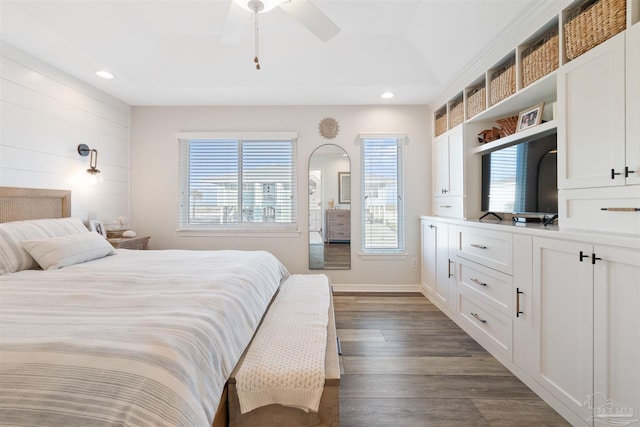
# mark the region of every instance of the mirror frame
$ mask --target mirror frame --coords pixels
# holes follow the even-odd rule
[[[309,183],[309,189],[307,194],[309,227],[308,234],[308,270],[351,270],[351,222],[350,195],[351,191],[350,187],[351,159],[344,148],[334,143],[327,143],[316,147],[312,152],[309,158],[307,172]],[[337,217],[336,222],[344,219],[344,212],[348,212],[348,239],[331,239],[327,236],[329,211],[341,212]],[[312,178],[311,171],[320,170],[320,188],[321,194],[317,209],[312,209],[311,190],[311,182]],[[346,162],[339,162],[337,158],[317,166],[313,165],[314,156],[321,154],[329,155],[334,154],[344,158]],[[320,232],[320,240],[311,234]],[[324,166],[332,164],[336,164],[331,169]],[[335,185],[324,185],[329,182],[335,181]],[[349,194],[349,198],[345,198],[345,194]],[[331,252],[327,258],[327,250]],[[339,226],[345,223],[338,223]]]

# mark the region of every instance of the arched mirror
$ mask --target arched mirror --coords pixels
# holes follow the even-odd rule
[[[351,197],[351,187],[350,160],[346,152],[339,146],[332,144],[319,146],[312,154],[309,161],[309,269],[351,269],[351,213],[350,209]]]

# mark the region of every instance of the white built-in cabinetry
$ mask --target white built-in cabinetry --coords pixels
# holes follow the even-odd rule
[[[454,236],[449,233],[449,224],[444,222],[428,221],[421,222],[422,236],[422,280],[429,292],[433,297],[434,303],[442,310],[450,314],[456,314],[456,282],[453,270],[453,255],[449,254],[452,249],[451,238]]]
[[[626,31],[626,130],[626,164],[631,170],[637,171],[626,178],[626,184],[640,184],[640,77],[640,35],[640,21]]]
[[[635,251],[600,245],[596,245],[593,250],[598,258],[593,266],[594,294],[594,397],[591,407],[601,407],[609,400],[628,410],[633,409],[633,415],[628,418],[636,420],[634,425],[640,425],[640,330],[640,254]],[[613,425],[619,417],[613,413],[603,413],[602,421]]]
[[[638,105],[640,94],[638,77],[640,69],[640,23],[589,51],[561,68],[558,74],[558,173],[560,226],[564,228],[640,234],[640,206],[640,135],[638,131],[640,112]]]
[[[621,33],[565,65],[558,71],[558,188],[563,189],[614,186],[624,183],[625,153],[625,33]]]
[[[640,262],[640,242],[631,238],[594,236],[545,229],[540,226],[524,227],[428,217],[422,217],[423,241],[423,267],[432,273],[423,275],[423,292],[460,326],[574,425],[592,425],[614,415],[612,406],[622,411],[640,409]],[[438,286],[439,272],[447,272],[446,286]],[[617,420],[639,422],[636,416]],[[437,241],[450,243],[448,249],[438,245]],[[437,229],[448,236],[439,237]],[[451,304],[453,298],[457,302],[454,310]]]
[[[573,425],[640,425],[640,202],[640,0],[627,0],[627,29],[572,60],[565,54],[563,25],[567,17],[566,8],[497,63],[515,56],[516,82],[512,96],[494,103],[485,92],[481,111],[468,114],[467,102],[492,88],[492,68],[462,90],[465,112],[463,123],[439,130],[433,142],[433,216],[422,217],[422,290],[433,302]],[[507,221],[497,224],[468,221],[480,217],[481,154],[556,132],[558,137],[559,226],[516,226]],[[559,68],[527,86],[523,83],[523,51],[556,25],[559,31]],[[545,102],[545,123],[480,146],[475,134],[496,125],[496,120],[513,115],[541,102]],[[444,102],[433,117],[452,112],[452,102]],[[451,199],[460,200],[462,204],[449,212],[440,206],[452,205]]]
[[[464,184],[464,156],[463,133],[462,126],[458,126],[436,138],[433,143],[433,181],[434,209],[439,216],[459,218],[464,217],[463,206]]]
[[[533,248],[533,314],[535,323],[534,334],[534,378],[560,401],[585,421],[592,415],[591,409],[583,404],[586,399],[593,394],[593,282],[591,264],[592,249],[590,244],[534,237]]]

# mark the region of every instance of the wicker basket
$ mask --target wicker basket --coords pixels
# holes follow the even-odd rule
[[[590,0],[568,12],[566,21],[564,25],[566,54],[567,58],[574,59],[589,50],[624,30],[626,26],[626,0]]]
[[[497,103],[515,93],[516,88],[515,75],[515,57],[514,57],[503,65],[502,67],[492,73],[490,81],[490,100],[492,105]]]
[[[472,89],[467,98],[467,117],[471,118],[478,114],[486,109],[486,88],[484,82],[482,84]]]
[[[464,121],[464,106],[463,99],[461,98],[452,103],[449,111],[450,129],[460,124]]]
[[[437,136],[442,134],[447,131],[447,116],[446,111],[442,111],[437,113],[436,112],[435,123],[435,135]]]
[[[500,133],[502,138],[515,133],[517,126],[519,116],[515,115],[510,117],[496,120],[500,127]]]
[[[546,75],[557,69],[559,65],[559,52],[558,27],[556,25],[546,33],[536,43],[522,51],[523,86],[525,87]]]

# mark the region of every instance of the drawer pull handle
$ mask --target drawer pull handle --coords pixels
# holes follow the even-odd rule
[[[470,280],[475,283],[481,286],[487,287],[487,283],[485,283],[475,278],[471,278]]]
[[[628,178],[630,173],[638,173],[637,171],[633,171],[629,170],[629,168],[627,165],[625,168],[625,178]]]
[[[524,293],[518,288],[516,288],[516,317],[518,317],[522,314],[524,314],[524,312],[520,310],[520,295]]]
[[[449,205],[440,205],[440,208],[451,208],[451,206]]]
[[[482,245],[478,244],[471,244],[470,246],[481,249],[487,249],[487,246]]]
[[[448,261],[448,278],[452,278],[453,276],[451,272],[451,266],[453,262],[450,258]]]
[[[640,211],[640,208],[624,207],[612,207],[610,208],[602,208],[599,210],[604,211],[624,212],[636,212]]]
[[[486,324],[487,322],[487,320],[483,319],[476,313],[471,312],[470,314],[480,322],[483,324]]]

